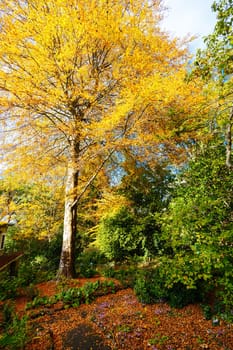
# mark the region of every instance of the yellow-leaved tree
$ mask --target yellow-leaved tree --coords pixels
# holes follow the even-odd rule
[[[4,172],[4,176],[0,180],[0,219],[6,217],[9,223],[10,221],[17,222],[14,231],[13,239],[30,239],[32,238],[42,240],[44,239],[49,241],[60,231],[62,224],[63,194],[63,189],[59,182],[53,179],[53,183],[46,183],[43,179],[39,181],[35,179],[31,182],[27,178],[25,183],[20,173],[18,174],[8,175]]]
[[[185,76],[188,57],[182,43],[177,40],[171,40],[159,27],[162,12],[160,0],[20,0],[1,0],[0,6],[0,98],[2,127],[13,132],[7,139],[12,153],[10,161],[14,163],[14,155],[22,155],[21,166],[34,168],[36,161],[46,164],[58,156],[66,165],[66,175],[63,243],[58,276],[73,277],[75,272],[74,265],[74,249],[77,224],[77,211],[80,199],[114,152],[129,148],[136,150],[139,155],[147,156],[148,152],[160,152],[180,142],[182,132],[196,130],[199,115],[198,107],[202,101],[199,85],[195,82],[185,83]]]

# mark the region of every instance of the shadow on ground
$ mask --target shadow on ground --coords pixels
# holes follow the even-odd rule
[[[78,326],[78,327],[73,329],[66,334],[66,336],[63,341],[63,349],[66,350],[66,349],[73,350],[111,350],[110,346],[105,345],[103,339],[98,335],[95,332],[90,325],[83,323]]]

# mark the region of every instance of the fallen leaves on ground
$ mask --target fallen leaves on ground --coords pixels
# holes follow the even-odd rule
[[[196,350],[200,349],[219,350],[233,350],[233,325],[222,322],[217,326],[213,326],[211,320],[205,320],[200,305],[190,305],[180,309],[173,309],[165,303],[161,303],[150,305],[143,304],[138,301],[132,289],[128,288],[109,295],[99,297],[89,305],[83,304],[78,307],[60,310],[56,305],[43,315],[44,308],[40,308],[41,316],[31,320],[30,325],[34,331],[31,342],[27,345],[26,350],[46,350],[50,349],[59,350],[96,350],[100,349],[125,350]],[[41,296],[51,296],[57,292],[56,283],[51,281],[37,286]],[[72,287],[79,287],[88,282],[96,281],[98,279],[78,279],[72,281]],[[80,331],[84,328],[83,337],[90,337],[90,342],[80,346]],[[19,299],[16,303],[18,311],[22,312],[25,302]],[[68,334],[74,335],[73,345]],[[90,344],[92,338],[96,340],[96,344]],[[75,339],[75,328],[78,335]],[[102,343],[98,344],[100,339]]]

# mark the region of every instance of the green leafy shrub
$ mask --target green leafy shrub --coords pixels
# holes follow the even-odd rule
[[[55,301],[62,301],[66,307],[67,307],[74,306],[72,307],[79,306],[83,301],[84,303],[82,289],[80,288],[70,288],[56,295],[55,296]]]
[[[199,283],[204,281],[207,286],[214,287],[218,293],[218,297],[225,305],[225,310],[233,310],[233,279],[232,270],[233,252],[232,248],[233,234],[232,210],[233,206],[233,173],[225,165],[225,147],[221,137],[215,137],[207,145],[202,144],[196,148],[194,156],[182,171],[178,173],[173,197],[168,208],[161,216],[162,236],[171,253],[162,257],[161,261],[168,279],[168,286],[172,288],[175,284],[187,286],[187,289],[192,290],[196,288],[200,297]],[[188,293],[183,286],[181,292],[185,291],[185,298],[189,298]],[[171,301],[180,304],[176,296]]]
[[[25,346],[29,339],[27,325],[27,316],[23,316],[21,319],[15,312],[15,309],[13,303],[9,303],[4,306],[3,313],[3,324],[2,324],[4,332],[0,337],[0,348],[7,350],[13,350],[24,349]]]
[[[148,303],[148,304],[152,302],[151,295],[149,289],[149,285],[147,281],[145,276],[142,273],[141,275],[137,277],[134,286],[134,291],[140,302],[144,303]]]
[[[100,284],[97,280],[97,282],[91,283],[86,283],[81,289],[84,301],[84,302],[88,304],[89,303],[94,299],[94,294],[100,286]]]
[[[116,276],[116,270],[112,267],[109,267],[105,268],[105,269],[101,271],[101,275],[107,278],[115,278]]]
[[[0,285],[0,300],[4,300],[14,298],[18,295],[18,288],[20,285],[19,281],[17,278],[9,276],[9,274],[5,273],[3,274],[1,274]]]
[[[47,258],[46,258],[42,255],[38,255],[33,258],[29,257],[25,257],[21,262],[19,266],[18,275],[18,279],[20,283],[21,286],[25,287],[30,285],[31,284],[40,283],[49,280],[53,279],[55,276],[55,271],[52,270],[52,271],[48,269],[49,264]]]
[[[43,305],[48,307],[60,301],[64,303],[64,308],[73,307],[79,306],[80,304],[87,303],[87,304],[94,300],[96,296],[108,294],[110,292],[115,292],[115,285],[113,281],[105,281],[101,282],[98,281],[86,283],[83,287],[77,288],[71,288],[65,289],[58,293],[54,296],[50,297],[35,297],[32,302],[27,303],[27,309],[35,308]]]
[[[107,294],[111,292],[111,293],[115,293],[115,283],[112,281],[106,281],[108,280],[101,282],[99,288],[99,293],[103,295]]]
[[[233,283],[232,264],[231,266],[227,266],[225,271],[221,278],[219,278],[218,283],[218,289],[217,296],[222,304],[224,304],[225,308],[224,306],[226,312],[231,312],[233,308]]]
[[[15,306],[13,302],[6,302],[3,307],[2,313],[3,317],[3,321],[2,324],[4,328],[8,328],[6,327],[11,324],[13,320],[15,311]]]
[[[27,317],[25,316],[21,318],[17,316],[15,316],[13,320],[11,325],[6,329],[5,333],[1,336],[0,341],[0,348],[7,350],[11,350],[24,349],[24,347],[29,340],[27,332]]]
[[[77,270],[82,277],[89,278],[94,276],[98,273],[97,271],[97,267],[98,265],[106,263],[106,258],[103,253],[102,253],[97,250],[87,250],[80,254],[76,262],[77,268]]]
[[[114,278],[118,280],[124,287],[133,287],[135,282],[135,280],[137,273],[137,269],[135,266],[131,266],[127,268],[114,269],[113,267],[109,267],[101,271],[101,275],[108,278]]]
[[[49,306],[55,303],[55,299],[52,297],[48,297],[46,296],[42,297],[36,296],[32,301],[27,303],[26,307],[27,309],[34,308],[41,306]]]
[[[162,300],[166,300],[168,296],[168,290],[167,290],[164,278],[161,273],[159,269],[151,269],[149,270],[145,270],[140,272],[136,278],[135,281],[134,286],[134,290],[139,300],[144,303],[150,303],[157,302]]]
[[[202,311],[204,316],[206,320],[210,320],[212,317],[212,310],[210,305],[206,304],[201,304]]]
[[[80,275],[85,278],[89,278],[93,277],[97,274],[97,270],[93,268],[90,266],[88,267],[84,265],[81,265],[80,268]]]
[[[174,284],[172,288],[168,289],[168,294],[167,298],[168,302],[171,307],[180,308],[181,308],[187,305],[195,302],[199,300],[199,297],[197,289],[188,289],[187,286],[186,286],[181,283],[176,283],[178,284]]]
[[[128,257],[133,255],[137,252],[137,248],[141,239],[139,233],[135,233],[134,227],[135,221],[134,215],[125,207],[121,207],[118,212],[110,213],[102,219],[98,228],[98,238],[100,246],[101,251],[105,254],[108,259],[119,262],[124,260]]]
[[[22,294],[22,293],[28,297],[32,299],[36,296],[38,295],[38,291],[32,282],[31,284],[25,286],[26,282],[25,278],[23,278],[20,276],[15,277],[11,277],[8,273],[5,272],[1,274],[0,281],[0,300],[13,299]]]
[[[135,280],[137,272],[137,269],[134,267],[130,267],[126,269],[120,269],[116,271],[114,278],[115,278],[120,281],[121,284],[125,287],[133,287]]]
[[[166,276],[163,269],[157,268],[153,269],[144,270],[140,271],[136,277],[134,285],[134,289],[135,293],[140,301],[144,303],[151,303],[163,301],[167,301],[171,307],[180,308],[191,303],[193,303],[200,300],[198,290],[196,289],[190,289],[186,286],[181,283],[177,283],[170,287],[167,286]]]

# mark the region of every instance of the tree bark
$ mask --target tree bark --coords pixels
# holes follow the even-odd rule
[[[59,267],[57,278],[60,279],[61,277],[70,278],[75,278],[75,243],[77,227],[77,193],[78,179],[79,173],[77,164],[79,152],[78,149],[78,143],[73,141],[70,146],[70,157],[68,161],[67,172],[66,184],[65,189],[65,201],[64,216],[63,239],[62,248]]]

